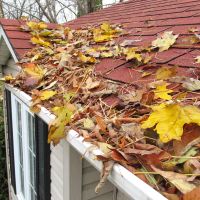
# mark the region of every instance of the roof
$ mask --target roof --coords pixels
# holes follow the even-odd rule
[[[114,160],[123,165],[123,161],[135,172],[134,164],[135,156],[147,165],[149,169],[161,175],[161,171],[151,166],[156,165],[163,169],[162,161],[170,160],[172,155],[179,155],[174,148],[182,145],[181,149],[185,154],[187,144],[192,143],[194,138],[187,136],[192,134],[196,137],[200,127],[199,86],[193,83],[199,83],[200,65],[194,58],[200,56],[199,47],[200,17],[199,13],[200,5],[198,1],[180,0],[175,2],[171,0],[165,1],[135,1],[131,0],[85,16],[64,24],[75,30],[85,26],[87,31],[77,31],[73,32],[77,39],[70,40],[68,32],[64,43],[56,43],[58,39],[63,38],[61,33],[56,39],[49,36],[47,42],[59,57],[55,57],[51,53],[41,57],[42,62],[32,59],[37,51],[43,45],[37,47],[20,62],[21,66],[25,65],[24,70],[13,85],[24,90],[33,97],[32,109],[41,103],[46,108],[54,112],[57,118],[51,125],[48,139],[56,144],[64,135],[65,126],[70,122],[72,126],[78,123],[78,129],[86,140],[110,143],[116,147],[109,156]],[[115,44],[119,44],[126,39],[134,43],[122,49],[116,58],[113,53],[111,58],[104,58],[100,56],[99,62],[93,62],[86,60],[94,57],[86,53],[88,45],[95,46],[95,30],[117,34],[119,26],[110,26],[107,32],[102,27],[95,29],[88,26],[106,21],[121,24],[127,33],[115,38]],[[1,20],[2,27],[18,57],[21,58],[23,53],[34,47],[30,42],[30,34],[20,31],[19,25],[23,25],[23,21],[9,20]],[[176,38],[168,50],[161,52],[159,48],[155,48],[152,44],[164,31],[173,31],[173,38]],[[139,63],[133,59],[125,59],[127,50],[131,50],[130,46],[138,47],[132,54],[139,52],[141,57],[145,54],[151,53],[153,59],[144,64],[143,60]],[[176,72],[176,79],[166,78],[163,86],[155,75],[163,67],[171,73]],[[55,89],[46,97],[42,94],[49,85]],[[152,143],[147,141],[144,129],[151,135]],[[37,71],[35,80],[30,74],[32,68]],[[95,73],[91,73],[89,63],[95,66]],[[179,141],[182,135],[186,137],[184,144]],[[194,37],[199,41],[194,44],[190,40]],[[40,64],[46,69],[45,74],[40,68]],[[181,82],[183,77],[188,77],[187,82]],[[131,100],[134,95],[141,100]],[[75,102],[76,106],[63,103]],[[56,24],[49,24],[49,28],[54,28]],[[102,101],[106,106],[106,112],[102,107]],[[121,148],[123,155],[116,151]],[[83,37],[87,44],[79,40]],[[71,119],[66,123],[66,115]],[[150,88],[149,83],[157,84]],[[167,180],[163,186],[168,188]],[[7,77],[11,83],[13,77]],[[44,85],[38,85],[42,79]],[[49,102],[50,95],[55,95]],[[72,114],[77,109],[79,114]],[[155,140],[153,131],[157,132]],[[30,90],[36,86],[38,90]],[[137,137],[137,132],[143,137]],[[75,95],[67,94],[72,91]],[[177,169],[177,173],[184,172]],[[121,133],[123,138],[118,139]],[[162,176],[168,180],[164,173]],[[37,34],[34,29],[32,34]],[[192,86],[197,88],[187,89]],[[127,103],[126,95],[129,95]],[[109,45],[110,49],[115,47]],[[80,107],[85,109],[79,111]],[[146,143],[142,143],[143,138]],[[159,144],[163,141],[163,146]],[[193,189],[195,185],[190,185]],[[182,193],[182,188],[178,188]],[[159,94],[163,93],[164,97]]]
[[[137,41],[133,45],[147,45],[161,33],[168,30],[173,31],[174,34],[180,34],[179,38],[175,46],[167,51],[162,52],[157,54],[152,61],[153,65],[160,64],[179,65],[179,71],[181,75],[186,75],[191,73],[189,67],[199,67],[199,64],[194,63],[194,58],[198,55],[200,55],[200,50],[199,52],[200,45],[191,45],[185,44],[182,38],[186,35],[193,34],[188,31],[191,27],[200,27],[200,16],[199,12],[200,8],[200,2],[197,0],[180,0],[176,1],[168,0],[157,0],[139,1],[131,0],[126,2],[117,4],[99,11],[81,17],[65,24],[73,29],[77,29],[82,27],[107,21],[111,23],[116,23],[123,24],[124,28],[130,33],[128,37],[122,36],[119,41],[126,39],[133,39]],[[132,64],[124,60],[104,59],[101,63],[96,66],[97,72],[110,79],[122,81],[128,83],[143,83],[148,78],[142,78],[140,74],[128,67]],[[18,58],[22,57],[24,53],[34,47],[30,42],[30,34],[20,30],[19,26],[25,23],[25,22],[19,20],[1,19],[0,22]],[[49,28],[55,28],[56,24],[49,24]]]

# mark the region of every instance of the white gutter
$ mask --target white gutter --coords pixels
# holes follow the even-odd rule
[[[168,200],[158,192],[151,187],[129,171],[125,168],[119,164],[115,164],[111,173],[108,178],[116,187],[127,195],[132,199],[139,200]],[[83,142],[84,138],[79,136],[79,135],[76,131],[72,130],[71,129],[67,135],[66,140],[82,155],[84,155],[84,158],[90,162],[98,171],[101,171],[102,167],[102,162],[95,159],[95,155],[98,155],[103,153],[99,150],[100,149],[90,151],[89,153],[88,148],[92,146],[92,144],[88,142]],[[13,86],[6,84],[6,86],[4,86],[19,98],[28,106],[30,107],[31,101],[31,97],[25,93],[18,89],[13,87]],[[54,119],[55,119],[55,116],[49,112],[46,108],[42,107],[42,108],[38,115],[40,117],[48,124]]]

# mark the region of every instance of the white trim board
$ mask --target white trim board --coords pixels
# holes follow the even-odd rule
[[[141,180],[136,176],[122,166],[118,164],[115,164],[111,173],[108,178],[114,185],[131,198],[137,200],[168,200],[165,197],[155,190],[150,186]],[[71,129],[67,135],[66,140],[82,155],[84,155],[84,158],[90,162],[98,171],[101,171],[102,167],[102,162],[95,159],[95,155],[98,155],[103,153],[99,150],[99,149],[88,152],[88,148],[93,145],[92,144],[87,142],[83,142],[84,138],[80,136],[79,135],[76,131],[72,130]],[[24,102],[27,106],[30,106],[31,102],[31,97],[25,93],[18,89],[13,87],[13,86],[6,84],[6,88],[8,89]],[[55,120],[55,116],[50,113],[46,108],[42,107],[42,108],[39,114],[38,114],[45,122],[49,124],[54,118]]]
[[[3,38],[12,56],[15,62],[18,62],[18,59],[14,50],[7,36],[6,35],[5,31],[4,31],[2,26],[0,26],[0,34]]]

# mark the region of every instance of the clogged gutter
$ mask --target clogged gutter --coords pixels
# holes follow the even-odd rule
[[[195,77],[186,77],[178,76],[177,67],[160,65],[155,69],[151,62],[158,52],[166,51],[175,44],[178,36],[169,31],[162,34],[148,46],[134,46],[134,40],[126,40],[119,42],[118,38],[129,34],[124,31],[122,26],[105,23],[77,30],[72,30],[67,27],[59,26],[54,30],[48,29],[47,25],[41,22],[27,22],[27,24],[21,27],[24,31],[28,31],[32,35],[31,42],[36,45],[18,64],[22,67],[21,73],[15,78],[6,75],[5,81],[24,91],[32,96],[32,103],[31,110],[36,113],[40,111],[42,105],[58,117],[50,124],[48,142],[52,142],[56,145],[64,137],[67,130],[74,129],[88,141],[99,147],[105,154],[96,157],[104,162],[104,168],[101,180],[96,189],[97,193],[102,186],[112,167],[115,162],[119,163],[170,199],[188,199],[199,191],[200,181],[200,115],[199,100],[200,80],[198,80],[198,69],[193,69]],[[104,58],[110,58],[132,61],[132,68],[142,73],[142,77],[149,77],[147,84],[141,88],[136,84],[128,84],[117,81],[110,80],[96,73],[95,66]],[[191,42],[200,42],[199,38],[195,31]],[[198,58],[193,62],[200,62]],[[114,103],[109,102],[114,99]]]

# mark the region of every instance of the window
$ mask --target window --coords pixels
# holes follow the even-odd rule
[[[16,185],[16,193],[19,199],[20,200],[37,200],[36,173],[36,146],[35,123],[34,116],[29,110],[29,108],[13,95],[11,95],[12,105],[12,112],[13,116],[12,121],[13,121],[14,151],[15,163]]]
[[[24,104],[23,101],[6,89],[5,92],[7,116],[7,131],[8,139],[10,171],[10,175],[11,177],[9,186],[11,184],[13,191],[16,196],[16,200],[51,200],[50,191],[50,146],[47,142],[48,132],[48,125],[38,116],[30,112],[29,107]],[[20,92],[16,94],[17,96]]]

